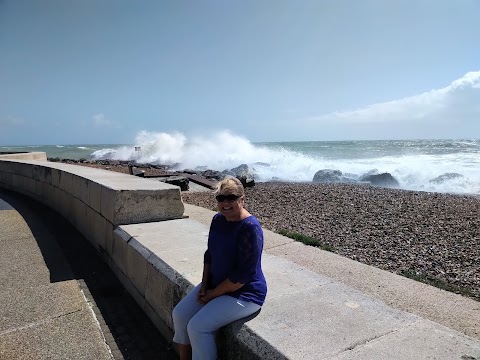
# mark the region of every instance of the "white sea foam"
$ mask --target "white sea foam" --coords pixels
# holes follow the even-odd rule
[[[311,181],[318,170],[325,169],[337,169],[355,178],[375,169],[378,173],[389,172],[399,181],[401,188],[413,190],[460,193],[480,193],[480,150],[472,151],[471,149],[479,146],[479,142],[475,140],[440,142],[427,142],[421,145],[411,141],[403,143],[398,141],[390,143],[397,150],[390,150],[389,143],[382,143],[376,149],[374,143],[365,144],[354,142],[358,148],[350,149],[347,156],[344,150],[336,152],[334,143],[316,145],[319,149],[312,151],[311,147],[302,152],[302,146],[296,143],[294,147],[286,143],[256,145],[244,138],[225,131],[214,134],[209,138],[197,136],[188,138],[182,133],[158,133],[142,131],[137,136],[133,146],[122,146],[116,149],[108,148],[96,151],[91,155],[96,159],[134,160],[144,163],[175,165],[177,169],[185,169],[206,168],[220,171],[233,168],[241,164],[247,164],[255,172],[257,181],[269,181],[273,179],[288,181]],[[432,184],[431,180],[446,173],[457,173],[463,176]],[[388,155],[383,154],[389,148]],[[468,152],[461,147],[468,147]],[[447,151],[444,148],[457,150]]]
[[[101,149],[93,152],[91,155],[93,158],[94,159],[100,160],[101,159],[116,159],[123,160],[116,156],[118,150],[114,149],[106,148],[105,149]]]

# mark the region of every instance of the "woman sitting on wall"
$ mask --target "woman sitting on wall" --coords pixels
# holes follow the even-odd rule
[[[202,282],[191,291],[172,311],[175,333],[173,341],[179,344],[180,359],[217,359],[217,354],[214,332],[220,328],[234,321],[248,316],[259,310],[264,302],[267,290],[266,282],[261,267],[261,258],[263,247],[263,232],[260,224],[256,218],[244,209],[245,195],[243,186],[239,180],[233,177],[229,177],[218,183],[214,194],[217,201],[218,213],[213,217],[208,238],[208,247],[204,256],[204,264]]]

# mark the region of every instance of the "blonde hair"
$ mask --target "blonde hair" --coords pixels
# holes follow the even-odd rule
[[[229,190],[234,194],[240,196],[244,195],[244,188],[241,182],[235,177],[231,176],[227,176],[221,181],[217,184],[214,192],[214,196],[216,196],[223,193],[224,191]]]

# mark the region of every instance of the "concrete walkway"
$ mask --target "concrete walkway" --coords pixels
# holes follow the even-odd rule
[[[176,355],[168,346],[157,330],[119,283],[88,242],[60,216],[41,205],[20,195],[0,189],[0,359],[141,359],[177,359]]]

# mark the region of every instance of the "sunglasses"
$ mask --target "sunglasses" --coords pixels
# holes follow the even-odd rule
[[[218,202],[222,202],[226,200],[229,202],[231,202],[235,201],[242,196],[231,194],[228,195],[218,195],[215,197]]]

